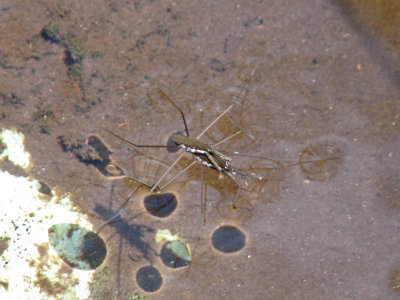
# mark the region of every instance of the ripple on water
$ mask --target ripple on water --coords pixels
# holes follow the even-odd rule
[[[308,146],[301,151],[299,158],[299,162],[301,170],[306,178],[311,181],[316,181],[321,182],[326,181],[336,176],[342,164],[343,160],[343,152],[341,148],[334,144],[326,143],[316,143]]]

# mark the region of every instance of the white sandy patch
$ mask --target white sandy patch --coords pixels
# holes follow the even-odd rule
[[[24,135],[13,130],[5,129],[0,132],[0,138],[6,147],[2,153],[0,153],[0,161],[6,158],[16,165],[17,165],[25,169],[29,168],[30,162],[30,154],[25,151],[24,142]]]
[[[90,285],[93,275],[93,271],[85,271],[73,269],[66,269],[64,264],[49,244],[48,239],[48,229],[53,225],[59,223],[74,223],[91,230],[93,226],[87,221],[86,216],[77,211],[73,206],[72,202],[67,198],[59,199],[55,196],[51,198],[43,195],[38,191],[39,182],[35,180],[30,180],[24,177],[17,177],[0,170],[0,237],[3,241],[2,244],[8,243],[7,248],[0,257],[0,299],[28,299],[32,300],[41,299],[87,299],[90,294]],[[1,136],[3,141],[7,146],[7,155],[10,160],[19,165],[25,167],[29,166],[29,152],[26,156],[23,146],[23,136],[18,138],[7,130],[3,130]],[[17,160],[10,152],[19,153]]]

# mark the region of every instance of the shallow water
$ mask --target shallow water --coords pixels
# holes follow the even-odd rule
[[[30,176],[45,183],[59,195],[70,194],[77,207],[87,214],[107,246],[107,257],[97,270],[92,292],[92,299],[128,299],[140,295],[150,299],[323,299],[397,299],[400,293],[399,182],[398,177],[399,153],[399,52],[398,33],[400,8],[389,1],[372,2],[314,1],[269,1],[250,4],[246,2],[184,3],[143,1],[125,2],[92,1],[88,3],[44,1],[40,5],[25,1],[3,1],[0,5],[0,123],[2,128],[15,128],[25,134],[26,146],[32,157],[33,167],[25,172],[5,161],[0,164],[1,169],[19,176]],[[220,149],[282,159],[274,163],[261,159],[233,156],[232,165],[247,172],[256,170],[269,180],[253,185],[251,191],[241,191],[233,210],[231,204],[238,187],[214,170],[202,168],[206,189],[201,189],[201,169],[196,165],[164,190],[177,196],[177,208],[169,215],[161,218],[147,212],[144,200],[149,190],[142,187],[132,194],[139,185],[120,176],[123,171],[147,183],[154,183],[178,154],[162,149],[135,149],[104,131],[109,130],[135,143],[165,145],[172,134],[185,131],[180,114],[163,98],[162,93],[171,98],[184,112],[191,136],[196,137],[222,111],[239,99],[245,105],[235,107],[231,112],[245,133],[221,145]],[[185,263],[177,269],[164,264],[161,255],[163,244],[156,243],[154,237],[158,229],[168,229],[174,234],[179,233],[193,249],[189,272]],[[215,231],[225,225],[235,227],[244,237],[244,246],[226,253],[216,249],[236,249],[235,245],[215,246]],[[214,144],[236,130],[231,122],[225,118],[203,136],[205,142]],[[322,164],[291,165],[302,156],[312,159],[321,155],[341,158]],[[117,213],[129,197],[121,218],[103,228],[104,223]],[[188,153],[178,169],[190,163],[192,158]],[[207,198],[206,215],[201,200],[202,192]],[[110,168],[111,162],[120,168]]]

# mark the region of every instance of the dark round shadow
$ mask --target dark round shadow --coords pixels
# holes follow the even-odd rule
[[[178,253],[176,254],[174,249],[176,248],[173,243],[181,243],[180,248],[183,249],[186,247],[182,242],[178,241],[173,241],[175,242],[168,242],[164,244],[161,250],[161,254],[160,255],[163,262],[167,267],[172,268],[179,268],[184,267],[190,264],[190,260],[188,256],[187,259],[182,258],[189,255],[190,254],[186,254],[182,255]],[[183,257],[178,257],[181,256]]]
[[[54,248],[57,253],[66,263],[72,267],[83,270],[91,270],[96,268],[101,265],[105,258],[107,251],[104,241],[95,233],[87,229],[76,224],[60,223],[61,224],[56,224],[50,227],[48,231],[50,245]]]
[[[222,226],[215,230],[212,236],[212,244],[214,248],[222,252],[227,253],[231,253],[236,252],[243,248],[245,244],[245,236],[243,232],[233,226]]]
[[[179,151],[180,149],[175,143],[173,140],[173,137],[176,135],[181,135],[185,134],[181,131],[179,131],[171,135],[167,142],[167,151],[171,153],[175,153]]]
[[[175,196],[171,193],[165,193],[163,194],[153,194],[145,197],[144,201],[144,205],[147,211],[152,215],[157,217],[162,218],[169,216],[176,209],[177,205],[177,201]]]
[[[162,277],[159,271],[155,268],[151,266],[146,266],[139,269],[136,275],[136,280],[140,288],[147,292],[154,292],[158,290],[161,286],[162,284]]]

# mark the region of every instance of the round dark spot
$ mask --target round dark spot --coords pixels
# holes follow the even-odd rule
[[[316,60],[315,57],[312,61],[312,65],[315,66],[318,64],[317,58]]]
[[[176,135],[181,135],[185,134],[181,131],[179,131],[171,135],[167,142],[167,151],[171,153],[175,153],[179,151],[180,148],[177,146],[173,140],[173,137]]]
[[[214,248],[222,252],[229,253],[237,252],[244,247],[245,243],[245,236],[240,230],[233,226],[223,226],[214,231],[212,238],[212,243]]]
[[[161,286],[162,284],[162,278],[160,272],[155,268],[151,266],[146,266],[139,269],[136,275],[136,280],[141,289],[142,289],[147,292],[154,292],[158,290]]]
[[[168,242],[164,244],[161,250],[161,255],[160,255],[163,262],[167,267],[174,268],[179,268],[184,267],[190,264],[191,261],[190,256],[185,245],[182,242],[178,241],[174,241],[172,242]],[[180,248],[181,250],[176,251],[175,248]]]
[[[88,262],[90,266],[94,269],[101,265],[107,253],[105,244],[103,240],[95,233],[90,231],[83,237],[82,252],[82,259]]]
[[[96,268],[101,265],[105,258],[107,252],[105,244],[101,237],[100,237],[95,233],[87,229],[76,224],[60,223],[61,224],[56,224],[49,228],[48,232],[50,245],[54,248],[57,253],[69,266],[83,270],[91,270]]]
[[[147,211],[154,216],[161,218],[163,218],[169,216],[176,209],[177,205],[177,201],[175,196],[171,193],[167,193],[163,194],[153,194],[146,197],[145,197],[144,201],[144,205]]]

